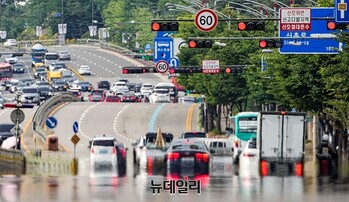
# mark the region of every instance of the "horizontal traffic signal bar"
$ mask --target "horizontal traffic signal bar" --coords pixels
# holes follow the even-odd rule
[[[348,28],[349,23],[337,23],[332,21],[328,21],[330,22],[327,22],[327,29],[330,30],[347,30]]]
[[[267,21],[279,21],[282,19],[278,18],[242,18],[219,18],[218,21],[234,21],[238,22],[243,21],[262,21],[260,20]],[[194,19],[154,19],[151,21],[162,22],[170,22],[174,21],[183,22],[193,22],[196,20]],[[332,17],[312,17],[311,20],[333,20],[336,18]]]
[[[202,38],[198,37],[194,38],[195,37],[191,37],[187,40],[192,40],[256,40],[279,39],[295,40],[310,39],[332,39],[339,38],[335,35],[329,35],[331,36],[326,35],[325,36],[307,37],[208,37]]]
[[[15,103],[5,103],[4,106],[6,108],[34,108],[34,105],[29,104]]]

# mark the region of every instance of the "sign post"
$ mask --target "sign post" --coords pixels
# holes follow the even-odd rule
[[[213,10],[205,8],[198,11],[195,16],[195,24],[198,29],[202,31],[207,32],[214,30],[218,23],[218,19],[217,15]]]
[[[349,15],[348,6],[349,0],[335,0],[335,22],[342,23],[349,23]]]
[[[77,121],[76,120],[73,124],[73,130],[74,134],[71,138],[72,143],[73,141],[74,147],[74,159],[76,156],[76,145],[80,140],[79,135],[78,137],[77,133],[79,129],[79,126]]]
[[[20,128],[19,124],[23,122],[25,118],[25,116],[24,112],[20,109],[16,108],[18,109],[16,109],[12,111],[10,116],[11,120],[14,124],[16,124],[14,128],[11,129],[11,133],[15,136],[16,136],[16,141],[18,140],[19,142],[19,134],[23,132],[24,131]],[[16,143],[15,150],[17,149],[17,145]],[[20,146],[20,143],[19,144]]]

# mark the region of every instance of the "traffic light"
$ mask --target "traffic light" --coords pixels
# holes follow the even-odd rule
[[[211,40],[189,40],[188,44],[189,48],[212,48],[212,44],[213,44]]]
[[[330,30],[345,30],[347,29],[348,23],[337,23],[332,21],[328,21],[330,22],[327,22],[327,29]]]
[[[152,23],[151,21],[152,31],[178,31],[179,29],[179,23],[177,21],[169,22],[162,22],[152,21]]]
[[[264,40],[260,40],[259,43],[259,47],[263,49],[268,48],[281,48],[282,46],[283,41],[280,39],[262,39]]]
[[[241,67],[228,67],[226,68],[225,69],[225,73],[227,74],[238,75],[243,73],[244,71],[245,70]]]
[[[241,31],[256,31],[265,30],[265,22],[261,21],[257,21],[259,22],[239,22],[238,25],[238,30]]]
[[[183,74],[201,73],[202,73],[202,69],[199,67],[180,67],[178,68],[172,68],[168,71],[170,71],[170,74],[180,73]]]
[[[123,67],[122,70],[123,74],[142,74],[144,73],[144,69],[141,67]]]
[[[35,106],[31,104],[13,103],[5,103],[4,106],[6,108],[32,108]]]

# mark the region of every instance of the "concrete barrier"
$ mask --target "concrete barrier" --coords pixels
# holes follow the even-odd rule
[[[0,148],[0,159],[1,171],[3,172],[7,170],[10,170],[13,174],[13,172],[16,174],[24,174],[26,171],[26,160],[24,152],[20,150],[12,150],[4,149]]]

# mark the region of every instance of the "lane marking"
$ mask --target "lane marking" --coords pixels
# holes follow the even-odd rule
[[[159,105],[154,112],[151,119],[149,123],[149,128],[148,126],[149,132],[155,132],[154,126],[155,124],[155,122],[159,113],[161,110],[166,104],[164,103],[160,105]]]
[[[128,104],[124,106],[117,114],[114,119],[113,124],[113,129],[117,137],[118,136],[119,136],[125,139],[126,140],[130,140],[128,141],[134,142],[134,140],[133,140],[130,138],[129,138],[125,135],[118,134],[120,133],[118,132],[116,126],[117,120],[121,114],[126,108],[130,106],[130,104]]]
[[[25,150],[26,153],[28,154],[32,153],[31,152],[27,145],[25,144],[24,139],[23,137],[25,133],[26,133],[32,122],[33,116],[31,116],[31,118],[27,122],[23,129],[23,133],[20,135],[21,139],[21,144]],[[33,137],[34,137],[34,136],[32,133]]]
[[[189,108],[187,113],[186,122],[186,130],[187,132],[191,132],[192,130],[192,123],[193,113],[197,105],[198,104],[192,104]]]

